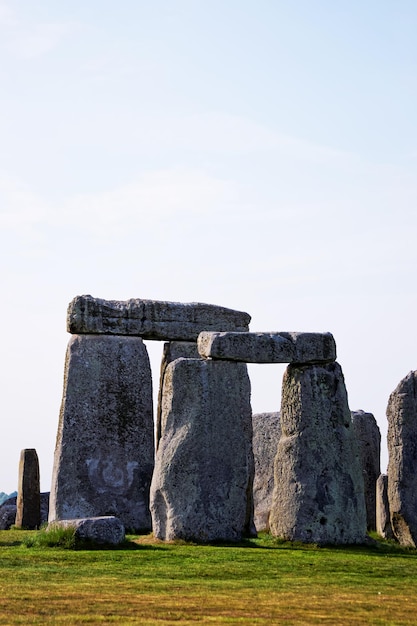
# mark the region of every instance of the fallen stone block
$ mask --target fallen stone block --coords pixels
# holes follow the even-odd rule
[[[218,359],[251,363],[318,363],[336,361],[336,347],[334,339],[331,333],[279,332],[281,333],[255,332],[238,333],[234,332],[210,332],[206,330],[200,333],[197,342],[199,354],[205,358]]]
[[[99,544],[106,544],[117,545],[123,542],[125,538],[125,528],[121,521],[116,516],[101,516],[97,517],[73,519],[55,521],[48,525],[48,530],[56,528],[74,528],[76,538],[79,539],[93,542]]]
[[[89,295],[76,296],[68,306],[67,319],[67,331],[73,334],[90,334],[131,335],[149,339],[169,341],[195,341],[202,330],[220,330],[247,331],[251,316],[246,313],[214,305],[199,303],[180,303],[161,301],[134,299],[123,301],[115,301],[96,298]]]

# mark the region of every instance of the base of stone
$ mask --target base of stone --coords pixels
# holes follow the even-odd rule
[[[125,529],[121,521],[116,516],[102,516],[96,517],[64,520],[55,520],[49,524],[47,530],[59,528],[75,528],[75,534],[78,539],[91,541],[98,544],[109,544],[116,545],[122,543],[125,538]]]

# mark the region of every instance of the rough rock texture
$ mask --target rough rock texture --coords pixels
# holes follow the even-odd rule
[[[357,438],[364,481],[365,502],[367,517],[367,526],[368,530],[376,530],[376,484],[377,480],[380,475],[380,458],[381,436],[379,428],[375,418],[373,414],[360,410],[351,412],[353,427]]]
[[[38,455],[35,449],[25,449],[21,451],[19,465],[17,507],[15,525],[19,528],[25,528],[31,530],[39,528],[41,523],[40,494],[40,479]]]
[[[164,540],[180,539],[200,542],[221,541],[239,541],[243,537],[254,533],[252,492],[254,468],[252,445],[252,431],[249,378],[245,364],[180,358],[170,363],[165,372],[162,405],[161,439],[158,448],[151,488],[151,510],[155,537]]]
[[[101,516],[88,518],[55,521],[48,526],[48,530],[59,527],[66,528],[75,528],[75,536],[79,539],[90,541],[99,544],[109,544],[116,545],[122,543],[125,538],[125,529],[120,519],[114,516]]]
[[[386,539],[393,539],[394,535],[392,531],[390,516],[388,496],[388,475],[382,474],[377,478],[376,489],[376,529],[379,535]]]
[[[199,303],[179,303],[160,301],[133,299],[126,301],[110,301],[93,297],[88,295],[76,296],[69,305],[67,315],[67,330],[73,334],[92,334],[133,335],[148,339],[154,339],[172,341],[196,341],[198,334],[203,330],[222,330],[247,331],[251,317],[246,313],[214,305]]]
[[[161,422],[162,400],[162,393],[166,368],[169,363],[179,358],[200,358],[198,352],[196,342],[177,342],[168,342],[164,344],[160,370],[160,375],[158,397],[158,404],[156,417],[155,421],[156,425],[156,446],[158,447],[161,434]]]
[[[253,437],[253,449],[255,469],[253,488],[254,514],[254,521],[257,532],[269,530],[269,518],[272,501],[272,497],[274,482],[274,461],[281,433],[280,418],[279,412],[272,412],[270,413],[261,413],[252,415]]]
[[[395,536],[399,543],[406,546],[417,547],[417,371],[411,371],[399,384],[389,397],[387,410],[388,428],[388,451],[389,455],[388,472],[388,494],[392,528]]]
[[[326,365],[289,366],[284,375],[282,391],[281,418],[282,433],[275,458],[273,499],[270,517],[271,534],[290,540],[323,544],[347,544],[364,542],[366,534],[366,516],[363,480],[357,443],[352,424],[342,370],[338,362]]]
[[[66,357],[63,395],[56,444],[52,482],[49,521],[55,520],[114,515],[120,518],[127,529],[139,531],[151,528],[149,505],[149,491],[154,462],[154,435],[152,409],[152,386],[150,365],[146,348],[141,338],[85,335],[74,335],[69,342]]]
[[[212,332],[202,331],[198,338],[198,348],[200,355],[206,358],[221,359],[251,363],[302,363],[331,362],[336,360],[336,346],[333,336],[329,333],[282,332],[278,333],[256,332],[239,333],[233,332]]]
[[[17,509],[17,496],[13,496],[5,501],[0,505],[0,530],[7,530],[15,524]],[[41,525],[47,522],[49,509],[49,492],[40,493],[40,503],[41,517],[40,521]]]

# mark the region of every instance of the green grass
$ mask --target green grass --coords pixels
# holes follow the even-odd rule
[[[46,547],[40,539],[42,531],[0,531],[0,624],[144,624],[148,625],[191,624],[242,624],[246,625],[295,624],[394,624],[417,624],[417,551],[378,541],[373,545],[344,548],[319,547],[284,543],[265,535],[240,545],[197,546],[182,543],[166,544],[155,542],[151,536],[130,536],[127,543],[116,549],[65,549],[61,547]]]

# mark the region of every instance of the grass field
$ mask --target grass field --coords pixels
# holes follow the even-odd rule
[[[246,625],[293,624],[394,624],[417,624],[417,551],[404,549],[385,542],[367,546],[343,548],[328,548],[280,543],[267,535],[237,546],[205,546],[157,543],[149,536],[129,536],[126,544],[117,549],[66,549],[55,547],[28,547],[27,543],[36,535],[36,531],[0,531],[0,624],[142,624],[146,625],[203,624],[241,624]]]

